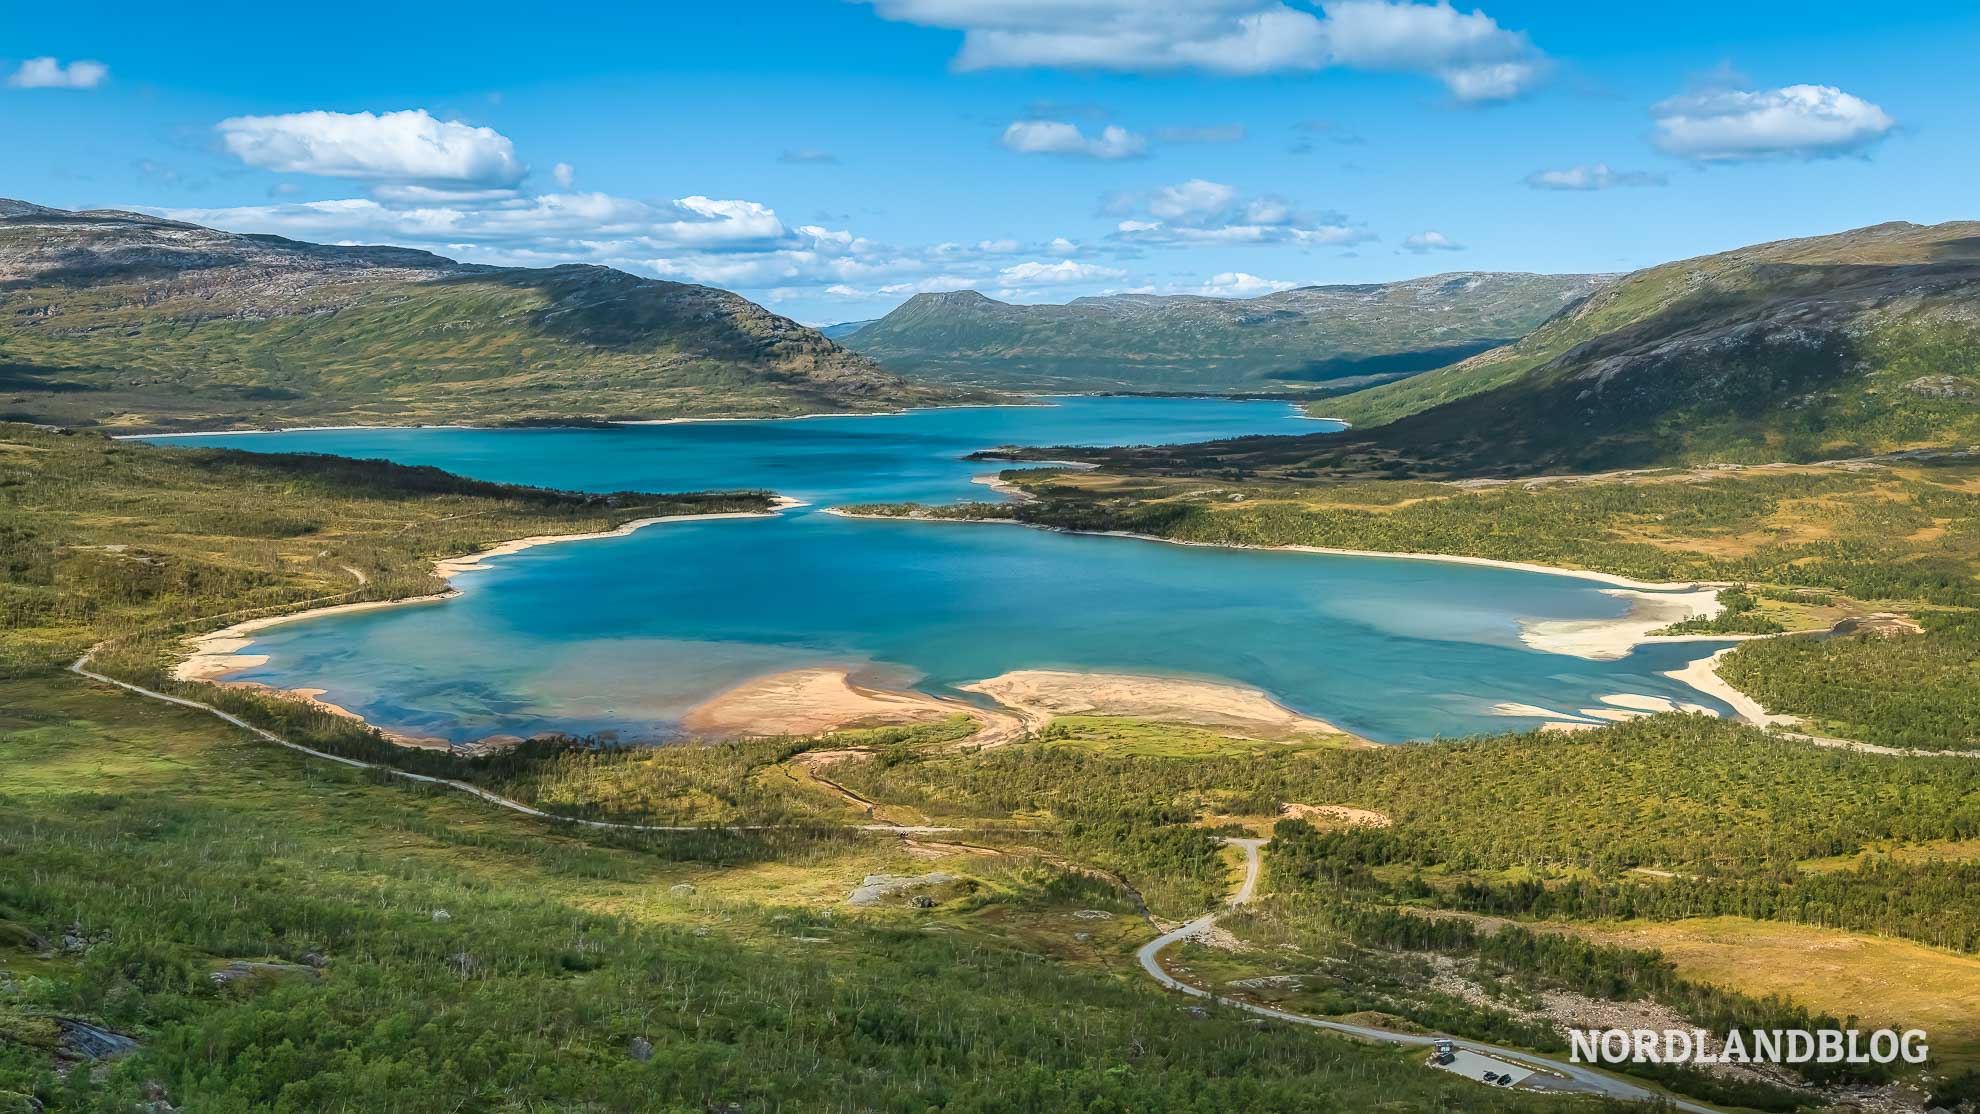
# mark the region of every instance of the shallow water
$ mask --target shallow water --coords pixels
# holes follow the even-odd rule
[[[1531,650],[1518,641],[1520,620],[1618,617],[1628,606],[1585,579],[1435,562],[1203,548],[986,525],[851,520],[817,513],[824,506],[874,501],[992,498],[972,477],[998,467],[959,460],[965,453],[1002,444],[1136,444],[1326,429],[1280,403],[1077,397],[1052,406],[924,411],[897,416],[664,424],[593,430],[334,430],[168,439],[264,451],[312,451],[434,465],[479,478],[597,491],[768,488],[813,505],[772,518],[656,524],[626,537],[535,547],[454,580],[466,595],[444,603],[301,621],[265,630],[246,651],[270,660],[233,678],[312,689],[386,728],[465,741],[496,733],[613,732],[630,739],[666,737],[685,710],[741,680],[802,665],[852,663],[877,681],[954,695],[949,686],[1024,667],[1175,674],[1256,685],[1299,710],[1384,742],[1532,726],[1489,711],[1504,700],[1573,712],[1613,693],[1643,693],[1727,710],[1721,703],[1661,674],[1716,649],[1717,643],[1647,645],[1621,661],[1599,662]]]

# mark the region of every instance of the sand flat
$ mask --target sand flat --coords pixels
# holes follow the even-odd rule
[[[1055,717],[1071,715],[1107,715],[1226,728],[1265,738],[1317,734],[1346,735],[1330,723],[1294,712],[1260,690],[1240,685],[1171,677],[1044,670],[1020,670],[959,687],[988,696],[1016,712],[1030,724],[1040,728]]]
[[[1533,649],[1601,661],[1616,660],[1627,656],[1636,645],[1649,639],[1653,631],[1693,618],[1714,616],[1720,611],[1717,588],[1670,592],[1652,592],[1618,588],[1604,590],[1604,594],[1633,601],[1629,613],[1616,619],[1527,621],[1521,624],[1521,641]]]
[[[696,706],[682,720],[683,729],[693,734],[713,738],[753,735],[813,736],[858,726],[908,725],[941,721],[960,713],[982,716],[980,711],[958,701],[947,701],[920,693],[869,688],[854,684],[845,667],[817,667],[791,670],[751,679]]]

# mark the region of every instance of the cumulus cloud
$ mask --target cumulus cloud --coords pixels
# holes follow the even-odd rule
[[[1209,296],[1237,298],[1248,298],[1294,288],[1300,284],[1295,282],[1263,278],[1244,272],[1225,272],[1218,274],[1197,288],[1195,292]]]
[[[567,190],[571,188],[574,182],[574,169],[569,163],[559,162],[553,167],[552,176],[557,185],[561,188]]]
[[[972,288],[983,283],[982,276],[969,276],[943,273],[867,288],[858,287],[848,284],[836,284],[826,287],[825,293],[834,297],[855,300],[872,300],[878,298],[900,298],[922,293],[939,293]]]
[[[1076,3],[1047,3],[1036,0],[867,0],[882,18],[961,31],[964,39],[953,65],[961,70],[1031,67],[1081,68],[1137,72],[1188,69],[1243,75],[1323,69],[1332,66],[1420,73],[1438,78],[1458,100],[1502,100],[1526,91],[1544,75],[1547,60],[1523,32],[1507,30],[1481,11],[1461,12],[1446,0],[1333,0],[1319,14],[1275,0],[1080,0]]]
[[[1700,162],[1727,162],[1764,159],[1833,157],[1862,152],[1892,133],[1897,122],[1878,106],[1832,86],[1800,84],[1772,90],[1715,89],[1673,97],[1653,107],[1656,146],[1668,153]]]
[[[1126,272],[1120,269],[1068,260],[1051,263],[1029,261],[1002,268],[998,274],[1000,282],[1007,286],[1063,285],[1119,279],[1126,277]]]
[[[82,90],[98,88],[109,75],[109,68],[104,63],[88,60],[77,60],[64,64],[54,57],[44,56],[26,60],[7,78],[7,85],[17,88],[41,88]]]
[[[1288,243],[1307,246],[1345,245],[1372,239],[1372,233],[1351,224],[1341,214],[1308,214],[1286,199],[1273,196],[1246,197],[1231,185],[1193,178],[1140,195],[1114,195],[1102,200],[1103,211],[1121,216],[1112,235],[1116,241],[1160,245],[1192,245]]]
[[[1506,31],[1482,11],[1460,12],[1445,0],[1432,4],[1356,0],[1325,5],[1332,61],[1337,64],[1369,70],[1427,73],[1440,79],[1457,99],[1465,101],[1503,101],[1527,91],[1544,76],[1548,63],[1523,32]]]
[[[1456,242],[1442,232],[1430,230],[1409,235],[1403,242],[1403,248],[1408,251],[1419,254],[1435,251],[1464,251],[1464,245]]]
[[[240,116],[221,121],[216,127],[225,150],[249,165],[280,172],[391,182],[463,185],[500,188],[514,187],[527,171],[508,138],[489,128],[438,119],[422,109],[373,114],[313,111],[274,116]]]
[[[1623,187],[1664,186],[1668,181],[1663,175],[1649,172],[1626,172],[1614,170],[1603,162],[1566,168],[1538,170],[1524,178],[1527,185],[1536,189],[1567,191],[1592,191]]]
[[[1005,148],[1019,153],[1072,155],[1111,160],[1139,157],[1146,152],[1147,142],[1145,137],[1115,125],[1107,126],[1094,136],[1088,137],[1075,125],[1059,121],[1027,120],[1013,122],[1003,132],[1000,142]]]
[[[240,231],[270,233],[337,242],[391,242],[489,257],[554,257],[559,263],[681,248],[767,248],[814,244],[827,237],[823,230],[787,230],[773,210],[756,202],[691,196],[662,204],[591,194],[550,194],[473,203],[371,197],[217,209],[162,209],[173,218]]]

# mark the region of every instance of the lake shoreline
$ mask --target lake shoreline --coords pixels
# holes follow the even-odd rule
[[[1542,652],[1566,652],[1553,647],[1565,643],[1601,654],[1589,660],[1615,660],[1641,644],[1742,641],[1783,635],[1650,635],[1643,627],[1658,628],[1674,621],[1668,615],[1643,616],[1643,604],[1662,598],[1709,592],[1732,586],[1725,581],[1649,582],[1610,573],[1461,555],[1425,553],[1401,553],[1302,545],[1269,546],[1250,543],[1223,543],[1171,538],[1129,531],[1078,530],[1003,518],[976,519],[856,513],[837,507],[825,507],[819,513],[852,519],[950,524],[1016,526],[1070,535],[1099,536],[1204,548],[1440,562],[1576,578],[1608,585],[1618,595],[1637,597],[1638,603],[1627,615],[1607,620],[1569,621],[1578,629],[1532,634],[1522,625],[1522,642]],[[1792,721],[1792,717],[1771,716],[1717,674],[1716,662],[1734,647],[1726,647],[1690,662],[1685,669],[1668,671],[1663,674],[1734,708],[1736,719],[1759,726]],[[1710,617],[1720,612],[1715,597],[1710,611],[1694,608],[1689,617]],[[1738,695],[1738,700],[1727,698],[1727,691]]]
[[[109,434],[113,440],[152,440],[215,436],[270,435],[291,433],[411,430],[445,430],[490,432],[575,431],[617,428],[736,422],[780,422],[832,418],[876,418],[905,416],[923,412],[1048,407],[1055,404],[1047,402],[1010,402],[908,407],[882,411],[817,412],[791,415],[683,417],[654,419],[568,420],[525,425],[480,425],[464,423],[423,423],[401,424],[383,423],[237,428],[121,433]],[[1021,397],[1042,399],[1062,396],[1039,395]]]
[[[248,688],[289,697],[373,728],[397,745],[429,749],[452,745],[430,737],[410,735],[373,725],[356,713],[321,699],[322,689],[301,687],[285,689],[257,682],[228,680],[227,676],[266,663],[266,656],[240,653],[252,643],[252,635],[275,626],[338,615],[445,602],[463,595],[464,590],[450,586],[444,591],[394,599],[340,603],[248,620],[186,639],[192,652],[174,665],[169,674],[176,681]],[[545,545],[626,537],[647,527],[669,523],[774,517],[807,504],[787,496],[774,496],[770,509],[649,517],[631,520],[610,530],[573,534],[534,535],[502,542],[476,553],[435,559],[432,574],[448,582],[461,573],[487,570],[486,561]]]
[[[1605,660],[1625,656],[1632,647],[1648,642],[1737,641],[1741,636],[1701,635],[1650,637],[1645,629],[1673,621],[1670,612],[1645,613],[1645,607],[1666,600],[1681,600],[1690,614],[1705,613],[1698,595],[1715,595],[1713,584],[1696,582],[1659,584],[1606,573],[1459,555],[1387,552],[1298,545],[1272,546],[1191,541],[1125,531],[1081,531],[1001,519],[952,519],[861,514],[827,506],[820,513],[846,518],[949,523],[1017,525],[1060,533],[1122,538],[1204,548],[1294,552],[1330,556],[1436,561],[1582,579],[1607,585],[1612,595],[1638,598],[1629,614],[1610,620],[1562,621],[1575,629],[1535,635],[1523,624],[1521,640],[1537,650]],[[277,625],[343,614],[443,602],[464,593],[450,586],[446,591],[396,599],[335,604],[246,621],[190,638],[192,652],[171,670],[175,680],[250,688],[293,698],[372,727],[394,743],[410,747],[463,749],[519,741],[507,735],[455,745],[432,737],[407,734],[371,724],[360,715],[321,700],[322,688],[281,689],[260,682],[227,680],[228,676],[266,663],[266,656],[243,653],[256,633]],[[806,503],[779,495],[769,510],[652,517],[633,520],[608,531],[562,535],[537,535],[503,542],[472,554],[436,559],[433,572],[445,581],[462,573],[487,570],[489,561],[544,545],[627,536],[646,527],[671,522],[772,517]],[[1719,678],[1714,667],[1727,647],[1663,674],[1732,707],[1736,719],[1761,725],[1783,720],[1758,711],[1758,704]],[[947,701],[912,690],[862,690],[881,699]],[[717,734],[740,734],[750,725],[725,714]],[[736,687],[747,690],[778,675],[772,675]],[[709,706],[729,695],[723,692],[708,699]],[[786,710],[768,718],[782,723]],[[973,482],[994,481],[995,473]]]
[[[1730,581],[1651,582],[1598,571],[1462,555],[1353,549],[1303,545],[1271,545],[1201,541],[1119,530],[1083,530],[997,518],[968,519],[933,516],[871,514],[848,511],[840,507],[824,507],[818,513],[863,520],[1000,525],[1009,525],[1073,535],[1115,537],[1194,547],[1269,552],[1295,552],[1337,556],[1445,562],[1591,580],[1617,588],[1650,593],[1677,593],[1731,587]]]

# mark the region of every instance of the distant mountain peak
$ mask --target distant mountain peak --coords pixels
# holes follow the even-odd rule
[[[925,306],[947,306],[1006,305],[1010,304],[989,297],[973,289],[959,289],[945,292],[925,292],[914,295],[903,305],[918,303]]]
[[[1242,299],[1193,294],[1121,293],[1080,297],[1063,304],[1010,304],[970,290],[917,294],[883,318],[842,335],[846,344],[904,372],[947,380],[1014,387],[1089,390],[1255,390],[1361,376],[1392,378],[1445,364],[1518,337],[1609,280],[1607,275],[1554,276],[1465,272],[1390,283],[1303,287]]]

